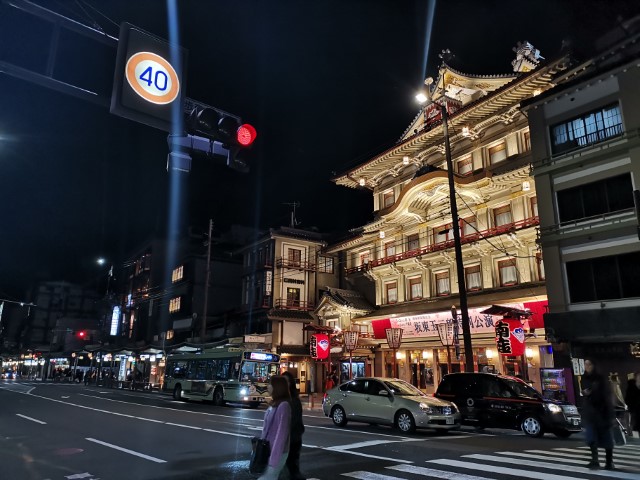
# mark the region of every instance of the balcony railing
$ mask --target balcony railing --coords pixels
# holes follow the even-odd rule
[[[305,301],[288,299],[283,298],[279,298],[274,300],[274,308],[283,309],[312,311],[315,307],[314,303]]]
[[[606,127],[586,134],[582,136],[576,137],[572,140],[568,140],[562,143],[556,144],[552,147],[554,155],[562,154],[599,143],[612,138],[620,136],[624,133],[622,124],[617,124],[609,127]]]
[[[285,268],[301,270],[310,271],[317,271],[317,266],[315,262],[306,261],[300,260],[295,260],[281,257],[276,259],[276,266],[279,268]]]
[[[419,248],[373,260],[367,263],[346,269],[346,274],[368,271],[372,268],[406,259],[411,258],[455,247],[454,246],[454,240],[452,239]],[[539,216],[534,216],[523,220],[503,225],[467,235],[461,236],[461,245],[473,243],[483,238],[493,237],[499,235],[519,230],[533,226],[539,225]]]

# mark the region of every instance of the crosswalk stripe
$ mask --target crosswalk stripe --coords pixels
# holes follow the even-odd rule
[[[604,470],[591,470],[587,468],[570,465],[554,464],[554,465],[533,461],[529,461],[519,458],[499,457],[490,455],[478,454],[464,455],[463,457],[472,459],[489,461],[501,463],[506,463],[548,469],[578,473],[595,475],[628,480],[638,480],[638,474]],[[508,455],[514,452],[507,452]]]
[[[548,454],[553,454],[553,452],[541,451],[526,451],[529,452],[537,452],[540,454],[517,452],[496,452],[497,454],[506,455],[516,456],[526,458],[545,460],[552,460],[559,461],[572,464],[576,464],[585,466],[590,457],[578,458],[554,458]],[[630,463],[632,466],[638,462],[629,462],[628,460],[624,460],[618,459],[614,457],[615,464],[616,463],[628,465]]]
[[[345,476],[355,478],[362,480],[404,480],[400,477],[396,477],[380,474],[364,471],[354,471],[356,472],[343,473],[342,476]]]
[[[614,459],[624,459],[635,460],[639,459],[638,455],[632,453],[628,451],[623,451],[626,453],[621,453],[618,449],[614,449]],[[582,450],[578,451],[570,448],[557,448],[555,450],[566,451],[573,452],[577,456],[581,456],[584,458],[590,457],[590,452]]]
[[[556,480],[581,479],[584,477],[572,477],[565,475],[556,475],[544,472],[538,472],[526,470],[503,467],[493,465],[489,466],[485,464],[447,459],[428,460],[429,463],[435,463],[455,467],[474,470],[485,471],[489,470],[493,473],[495,473],[515,476],[523,478],[528,478],[540,480]],[[493,459],[494,457],[486,456]]]
[[[441,470],[434,469],[412,465],[393,465],[386,468],[400,471],[439,479],[466,480],[493,480],[487,477],[476,476]]]
[[[548,456],[557,457],[581,459],[581,461],[587,461],[591,456],[587,453],[581,454],[581,452],[577,452],[567,453],[560,451],[554,451],[561,449],[556,449],[553,451],[539,450],[527,450],[526,452],[543,454]],[[640,464],[640,460],[637,456],[633,457],[634,461],[627,458],[622,458],[614,451],[614,459],[616,463],[623,463],[633,465]]]

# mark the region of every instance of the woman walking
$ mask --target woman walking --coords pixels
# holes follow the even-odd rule
[[[303,411],[302,406],[294,376],[290,372],[286,371],[282,374],[288,381],[289,391],[291,398],[290,402],[291,406],[291,433],[289,454],[286,463],[291,480],[307,480],[300,471],[300,456],[302,445],[302,436],[305,430],[303,422]]]
[[[269,440],[271,451],[267,468],[258,480],[277,480],[286,462],[289,450],[291,417],[290,396],[287,379],[282,376],[272,376],[268,386],[268,390],[272,398],[271,403],[265,414],[264,423],[261,438]]]
[[[616,421],[613,404],[611,387],[607,378],[599,373],[593,360],[584,360],[585,373],[582,377],[582,393],[584,397],[583,420],[586,426],[586,439],[591,451],[591,460],[587,466],[591,469],[600,469],[598,458],[598,448],[604,448],[606,455],[605,469],[614,470],[613,457],[613,441],[612,428]]]

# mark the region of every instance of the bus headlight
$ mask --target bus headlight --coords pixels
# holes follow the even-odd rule
[[[247,395],[248,392],[246,388],[242,388],[240,391],[240,395]]]

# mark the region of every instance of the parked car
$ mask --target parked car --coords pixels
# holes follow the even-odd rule
[[[564,402],[545,399],[537,390],[518,378],[488,373],[453,373],[444,377],[435,394],[437,398],[452,401],[460,408],[463,424],[474,425],[482,428],[487,427],[518,429],[532,437],[540,437],[546,432],[550,432],[561,438],[568,438],[571,434],[582,431],[581,418],[575,405]]]
[[[429,396],[410,384],[399,379],[364,377],[349,381],[327,391],[323,400],[323,411],[326,416],[330,417],[336,426],[345,426],[349,420],[375,424],[382,424],[395,426],[404,433],[414,432],[416,428],[426,428],[444,431],[460,428],[461,416],[455,404]]]

